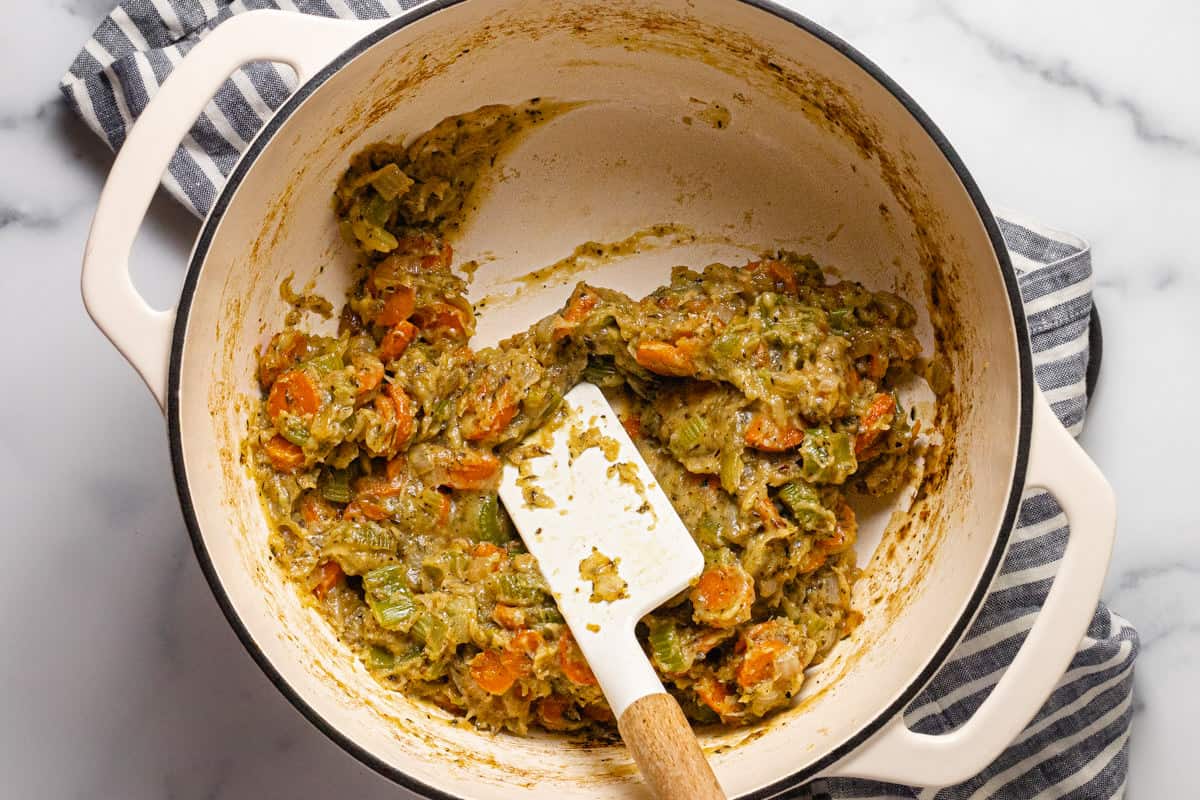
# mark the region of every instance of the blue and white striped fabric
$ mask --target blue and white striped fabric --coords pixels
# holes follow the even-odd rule
[[[989,798],[1114,798],[1123,796],[1128,765],[1128,741],[1132,704],[1133,664],[1139,648],[1137,632],[1127,621],[1100,604],[1072,662],[1044,707],[1008,750],[982,773],[958,786],[925,789],[843,779],[813,782],[796,798],[838,798],[974,800]],[[958,649],[903,715],[909,728],[922,734],[948,733],[966,721],[989,693],[1021,645],[1052,584],[1069,532],[1064,514],[1052,496],[1040,491],[1025,494],[1008,554],[979,615]],[[1036,379],[1060,420],[1076,435],[1082,428],[1087,404],[1086,381],[1089,354],[1092,272],[1088,245],[1070,235],[1045,229],[1008,212],[999,224],[1016,267],[1030,330]]]
[[[925,789],[843,779],[817,781],[793,794],[797,798],[1080,798],[1121,797],[1126,781],[1133,664],[1138,648],[1137,632],[1101,604],[1071,666],[1033,722],[1001,757],[974,779],[957,786]],[[125,0],[102,23],[61,82],[68,103],[115,150],[121,146],[127,130],[173,67],[205,33],[233,14],[257,8],[281,8],[324,16],[381,18],[416,4],[403,0]],[[1053,580],[1068,533],[1065,518],[1056,502],[1043,492],[1026,494],[1010,551],[978,619],[946,665],[905,712],[906,722],[916,731],[933,734],[948,732],[969,718],[1001,676],[1028,632]],[[1075,434],[1084,425],[1092,280],[1089,248],[1083,242],[1008,215],[999,223],[1018,271],[1032,338],[1036,378],[1060,419]],[[176,153],[163,184],[199,216],[206,213],[247,142],[287,96],[290,87],[282,74],[269,64],[253,64],[239,71],[225,84]]]

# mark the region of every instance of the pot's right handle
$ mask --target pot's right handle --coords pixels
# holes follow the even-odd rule
[[[168,361],[175,310],[158,311],[149,306],[134,287],[129,272],[129,258],[136,235],[158,185],[178,145],[224,81],[243,64],[260,60],[283,62],[295,69],[301,85],[356,40],[380,25],[382,20],[363,22],[325,19],[291,12],[262,10],[238,14],[223,22],[195,46],[170,74],[128,133],[101,192],[84,255],[81,285],[84,303],[94,322],[139,373],[161,406],[165,406]]]
[[[985,701],[969,720],[953,732],[943,735],[916,734],[907,728],[900,713],[874,737],[822,774],[848,776],[926,787],[941,787],[965,781],[982,771],[1004,751],[1038,712],[1067,668],[1093,616],[1109,562],[1115,533],[1116,513],[1114,493],[1102,474],[1061,424],[1040,392],[1035,393],[1027,488],[1043,488],[1055,497],[1068,519],[1071,534],[1049,594],[1018,654]]]

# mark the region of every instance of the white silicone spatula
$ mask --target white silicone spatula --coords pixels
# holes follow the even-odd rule
[[[524,459],[524,470],[506,464],[499,494],[529,550],[535,556],[562,613],[616,716],[620,733],[652,791],[661,800],[713,800],[725,797],[678,703],[665,690],[635,637],[635,626],[640,618],[683,590],[702,572],[703,556],[601,392],[596,386],[583,382],[563,398],[570,420],[553,431],[532,434],[547,454]],[[623,593],[602,585],[600,595],[621,597],[611,600],[594,599],[595,584],[581,573],[581,564],[592,556],[591,566],[606,558],[615,563],[616,578],[625,583]],[[552,507],[529,504],[524,496],[532,484],[554,503]],[[604,443],[570,455],[572,431],[578,436]]]

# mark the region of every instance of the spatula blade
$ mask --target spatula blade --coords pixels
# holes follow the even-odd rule
[[[499,495],[551,588],[563,614],[587,655],[586,641],[610,628],[627,635],[638,619],[687,587],[702,572],[703,556],[601,391],[594,385],[583,382],[564,396],[568,421],[551,432],[532,435],[526,444],[539,440],[546,455],[525,459],[525,469],[506,463]],[[593,567],[609,558],[625,588],[618,599],[606,600],[594,596],[595,583],[581,575],[581,565],[591,557]],[[527,502],[534,488],[554,505],[544,508]],[[596,442],[579,453],[580,442]]]

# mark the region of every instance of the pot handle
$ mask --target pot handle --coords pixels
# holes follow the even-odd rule
[[[93,321],[143,378],[161,407],[165,407],[168,366],[175,309],[162,311],[152,308],[134,287],[129,272],[129,256],[146,211],[177,147],[224,81],[243,64],[260,60],[283,62],[294,68],[301,85],[355,41],[380,25],[384,20],[363,22],[327,19],[283,11],[261,10],[234,15],[202,39],[172,71],[131,129],[115,159],[99,199],[84,253],[81,286],[84,303]]]
[[[1026,478],[1026,491],[1037,486],[1054,495],[1070,524],[1069,539],[1055,579],[1037,619],[1010,666],[973,716],[956,730],[944,735],[919,734],[908,729],[900,713],[871,739],[822,774],[832,776],[856,777],[923,787],[941,787],[966,781],[990,765],[1033,719],[1069,665],[1094,614],[1110,558],[1115,533],[1116,509],[1114,493],[1102,474],[1058,420],[1040,391],[1035,395],[1029,467]]]

